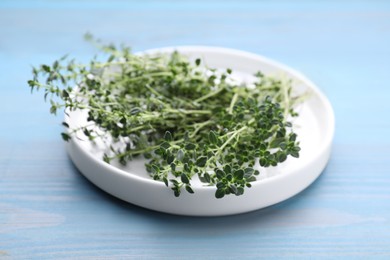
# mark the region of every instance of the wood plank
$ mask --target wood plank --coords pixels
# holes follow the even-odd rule
[[[0,258],[8,259],[117,258],[205,258],[298,258],[390,258],[390,120],[390,90],[388,82],[390,67],[390,1],[184,1],[55,1],[41,0],[37,1],[0,1]],[[30,66],[52,61],[66,53],[86,61],[95,51],[82,40],[82,35],[88,31],[107,41],[128,43],[136,50],[172,45],[198,44],[229,47],[255,52],[283,62],[301,71],[318,84],[331,100],[336,116],[336,134],[331,161],[321,177],[310,187],[295,197],[277,205],[248,214],[219,218],[194,218],[174,216],[150,211],[125,203],[101,191],[86,180],[74,167],[67,156],[59,136],[61,116],[51,117],[40,95],[30,95],[26,82],[30,76]]]

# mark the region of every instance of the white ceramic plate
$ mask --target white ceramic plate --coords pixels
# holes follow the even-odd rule
[[[331,145],[334,133],[334,115],[329,101],[312,82],[299,73],[283,65],[258,55],[236,50],[212,47],[186,46],[150,50],[146,53],[165,53],[177,50],[192,59],[201,58],[209,67],[220,68],[231,68],[240,77],[244,80],[260,70],[267,75],[282,75],[293,80],[293,87],[297,92],[310,91],[312,96],[299,108],[300,117],[294,122],[297,126],[296,130],[302,148],[299,159],[290,158],[278,167],[262,170],[259,179],[241,196],[230,195],[220,199],[215,198],[215,188],[200,185],[193,187],[195,194],[184,192],[178,197],[173,197],[173,192],[162,183],[152,180],[145,170],[143,160],[131,161],[127,167],[121,167],[108,164],[102,160],[102,150],[88,142],[73,138],[67,145],[69,155],[82,174],[97,186],[116,197],[139,206],[158,211],[175,214],[197,216],[215,216],[242,213],[266,207],[290,198],[307,187],[320,175],[327,163],[330,155]],[[72,112],[65,119],[72,127],[82,124],[85,120],[85,113],[77,112]]]

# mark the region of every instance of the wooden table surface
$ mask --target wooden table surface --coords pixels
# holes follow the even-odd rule
[[[390,14],[390,1],[198,1],[48,1],[15,1],[1,0],[0,5],[0,258],[8,259],[85,258],[168,258],[236,259],[240,257],[254,258],[350,258],[366,259],[373,258],[390,259]],[[334,107],[336,118],[336,132],[331,159],[325,171],[313,185],[298,195],[280,204],[250,213],[228,217],[210,218],[181,217],[154,212],[123,202],[101,191],[85,179],[72,164],[65,151],[60,135],[61,116],[55,117],[49,114],[49,105],[44,103],[41,95],[31,95],[26,82],[30,77],[32,66],[51,61],[67,53],[86,62],[96,51],[83,40],[83,34],[88,31],[108,42],[125,43],[132,46],[135,51],[156,47],[175,45],[208,45],[235,48],[257,53],[282,62],[302,72],[319,85]]]

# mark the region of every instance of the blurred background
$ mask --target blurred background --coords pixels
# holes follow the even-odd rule
[[[390,1],[311,1],[307,0],[283,1],[256,1],[252,0],[230,1],[126,1],[114,0],[54,1],[0,0],[0,258],[47,258],[76,257],[149,258],[153,257],[178,258],[258,257],[289,258],[295,257],[314,258],[324,257],[390,258],[390,137],[390,87],[389,83],[390,61]],[[60,136],[62,115],[55,117],[49,114],[49,105],[44,103],[41,95],[31,95],[26,82],[31,76],[31,66],[51,62],[65,54],[87,62],[97,51],[82,39],[87,31],[106,42],[130,45],[135,52],[156,47],[183,45],[207,45],[234,48],[252,52],[277,60],[301,72],[317,84],[332,102],[336,117],[336,132],[332,157],[322,176],[306,190],[288,201],[266,209],[243,215],[213,219],[185,218],[152,212],[122,202],[100,191],[83,178],[68,159]]]
[[[29,77],[30,66],[52,61],[66,53],[79,59],[88,60],[97,51],[82,39],[87,31],[106,42],[123,43],[133,47],[134,52],[156,47],[182,45],[208,45],[235,48],[253,52],[275,59],[303,72],[319,85],[332,101],[337,112],[339,131],[349,132],[343,139],[356,137],[358,128],[368,126],[358,117],[351,117],[347,115],[352,111],[371,120],[367,109],[362,107],[346,107],[344,100],[354,98],[357,104],[374,98],[383,105],[387,104],[385,95],[378,95],[380,85],[388,73],[389,19],[387,9],[390,4],[386,1],[193,1],[72,1],[59,0],[15,1],[1,0],[0,5],[0,60],[1,85],[2,97],[6,92],[20,91],[20,98],[26,97],[30,103],[34,97],[28,96],[23,86]],[[8,99],[11,104],[7,104],[0,112],[6,115],[15,103]],[[13,134],[19,126],[6,124],[7,132]],[[44,106],[39,100],[34,106]],[[367,138],[376,139],[380,136],[376,135]]]

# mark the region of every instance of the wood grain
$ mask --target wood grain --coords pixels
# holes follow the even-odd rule
[[[390,254],[390,101],[389,75],[390,67],[390,3],[385,1],[173,1],[5,1],[0,3],[0,259],[110,258],[114,259],[129,258],[204,259],[227,258],[316,258],[390,259]],[[74,167],[67,156],[59,136],[61,117],[51,117],[40,95],[30,95],[26,82],[30,76],[30,66],[52,61],[66,53],[86,61],[95,51],[82,40],[82,35],[88,31],[107,41],[128,43],[136,50],[172,45],[198,44],[230,47],[255,52],[283,62],[301,71],[319,85],[332,102],[336,117],[336,133],[331,161],[320,178],[310,187],[295,197],[277,205],[247,214],[218,218],[194,218],[173,216],[149,211],[126,203],[106,194],[88,182]]]

